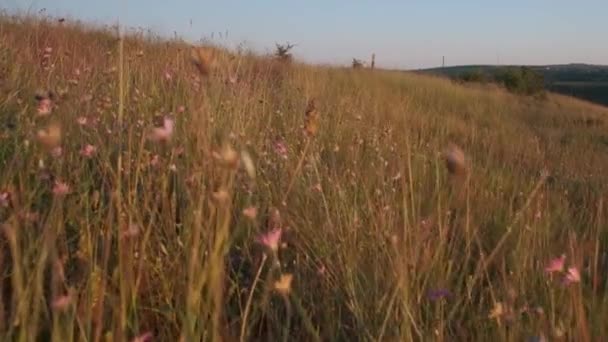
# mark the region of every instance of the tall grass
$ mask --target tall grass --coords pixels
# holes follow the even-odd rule
[[[120,39],[113,29],[91,29],[76,23],[7,15],[0,17],[0,217],[2,228],[0,334],[3,340],[137,340],[305,340],[518,340],[533,339],[596,341],[608,339],[608,275],[606,189],[604,170],[608,170],[607,109],[553,94],[543,101],[511,95],[499,89],[461,86],[444,80],[405,73],[316,67],[209,47],[193,54],[185,43],[132,34]],[[36,99],[38,90],[53,92]]]

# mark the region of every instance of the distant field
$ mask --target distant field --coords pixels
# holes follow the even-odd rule
[[[548,90],[554,92],[583,99],[589,101],[608,106],[608,82],[601,82],[571,81],[561,82],[557,81],[551,83],[546,86]]]

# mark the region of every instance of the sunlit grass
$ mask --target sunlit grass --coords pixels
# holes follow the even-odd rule
[[[68,22],[4,16],[0,19],[0,216],[2,227],[0,334],[3,340],[184,340],[521,340],[533,338],[600,341],[608,338],[607,215],[604,205],[608,164],[608,109],[557,95],[541,100],[515,96],[500,89],[457,85],[445,80],[407,73],[315,67],[216,48],[192,50],[184,43],[135,34],[120,40],[114,29],[94,30]]]

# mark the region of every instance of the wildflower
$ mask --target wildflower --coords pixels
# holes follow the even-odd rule
[[[545,268],[545,272],[550,273],[561,272],[564,270],[564,266],[566,258],[566,254],[562,254],[560,257],[550,260],[548,264]]]
[[[54,310],[61,311],[66,311],[70,305],[72,301],[71,297],[68,295],[63,295],[54,299],[51,305]]]
[[[132,342],[148,342],[152,341],[153,335],[151,332],[147,332],[145,333],[140,335],[133,338]]]
[[[7,191],[2,191],[4,192],[0,192],[0,207],[8,207],[10,204],[10,199],[11,197],[9,192]]]
[[[70,192],[70,188],[68,184],[65,183],[60,181],[56,181],[53,187],[52,191],[55,196],[61,197],[66,195]]]
[[[96,153],[96,147],[90,144],[88,144],[81,148],[80,155],[85,157],[90,158]]]
[[[169,165],[169,170],[173,172],[176,172],[177,171],[177,167],[176,164],[173,163]]]
[[[160,158],[158,154],[154,154],[156,155],[153,155],[150,161],[150,166],[155,167],[157,167],[160,163]]]
[[[326,269],[325,264],[324,266],[323,264],[319,266],[317,270],[317,274],[321,276],[325,275],[326,271]]]
[[[186,109],[184,105],[180,105],[177,109],[177,113],[181,113],[180,114],[185,112]]]
[[[62,147],[59,146],[54,148],[50,151],[50,153],[54,158],[60,158],[62,156],[63,152],[63,151]]]
[[[248,207],[243,210],[243,215],[249,219],[254,220],[257,216],[257,208],[253,206],[249,207]]]
[[[125,229],[122,233],[122,237],[125,238],[133,238],[139,235],[140,230],[138,226],[134,224],[130,224],[127,229]]]
[[[288,295],[291,290],[291,284],[293,279],[293,275],[291,274],[282,274],[277,282],[276,280],[274,284],[274,289],[279,293],[282,295]]]
[[[579,283],[581,280],[581,278],[579,270],[575,267],[569,267],[567,271],[563,281],[565,285],[568,285],[574,283]]]
[[[465,173],[466,169],[465,158],[464,152],[459,147],[454,144],[449,144],[449,145],[444,155],[446,161],[446,165],[449,173],[455,175],[461,174]]]
[[[61,140],[61,127],[57,124],[50,124],[47,128],[43,130],[39,130],[37,133],[37,137],[41,144],[50,149],[52,149],[56,147],[60,144]]]
[[[257,241],[261,244],[266,247],[270,250],[274,252],[278,250],[280,239],[281,241],[282,230],[281,228],[277,228],[270,231],[258,237]]]
[[[173,77],[170,71],[166,70],[163,75],[165,80],[167,81],[171,81],[173,78]]]
[[[166,141],[170,140],[173,133],[174,127],[174,123],[173,119],[165,117],[163,120],[163,125],[160,127],[154,127],[150,135],[150,139],[154,141]]]
[[[432,301],[436,301],[441,299],[446,298],[451,296],[451,292],[449,290],[445,289],[438,289],[434,290],[428,291],[427,298]]]
[[[283,140],[278,140],[273,144],[274,152],[279,156],[284,159],[287,159],[288,155],[288,150],[286,145]]]
[[[37,112],[39,116],[46,116],[51,114],[52,110],[52,103],[51,99],[47,98],[43,98],[45,99],[41,99],[38,103]]]

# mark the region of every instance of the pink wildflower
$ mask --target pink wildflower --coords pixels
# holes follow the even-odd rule
[[[181,113],[180,114],[185,112],[186,108],[186,107],[182,105],[177,108],[177,113]]]
[[[80,155],[85,157],[90,158],[96,153],[96,147],[90,144],[86,144],[82,149],[81,148]]]
[[[77,118],[76,121],[80,126],[85,126],[87,123],[87,118],[83,116],[81,116]]]
[[[8,207],[10,203],[10,193],[7,191],[2,191],[4,192],[0,192],[0,207]]]
[[[58,311],[63,311],[67,310],[72,301],[70,296],[68,295],[62,295],[64,296],[60,296],[53,300],[52,305],[51,303],[52,308]]]
[[[70,191],[70,186],[65,183],[60,181],[56,181],[54,186],[52,190],[54,194],[55,195],[59,197],[67,195]]]
[[[581,277],[579,271],[576,267],[569,267],[566,274],[564,277],[564,283],[567,285],[573,283],[578,283],[581,281]]]
[[[282,140],[278,140],[273,145],[275,153],[284,159],[287,159],[288,154],[288,150],[286,145],[285,144]]]
[[[270,231],[258,237],[257,241],[261,244],[265,246],[272,251],[275,252],[278,250],[279,244],[281,237],[282,233],[282,229],[281,228],[277,228]]]
[[[148,342],[152,341],[153,337],[153,335],[151,332],[147,332],[143,334],[135,337],[133,338],[132,342]]]
[[[564,268],[566,257],[563,253],[560,257],[550,260],[548,264],[545,268],[545,272],[549,273],[562,272]]]
[[[40,100],[39,99],[37,110],[38,115],[41,116],[46,116],[51,114],[53,103],[52,105],[52,100],[48,98],[44,98]]]
[[[155,154],[156,155],[153,155],[150,162],[150,166],[155,167],[157,167],[160,163],[160,159],[159,155]]]
[[[174,121],[170,118],[164,118],[163,122],[163,126],[159,127],[154,127],[149,138],[154,141],[166,141],[170,140],[173,133],[174,127]]]
[[[135,224],[130,224],[128,228],[123,231],[122,236],[122,237],[127,239],[136,237],[139,235],[140,231],[139,227]]]

